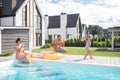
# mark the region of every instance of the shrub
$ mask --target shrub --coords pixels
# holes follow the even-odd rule
[[[50,43],[47,43],[40,48],[50,48]]]
[[[52,40],[50,39],[46,40],[45,39],[45,43],[51,43]]]
[[[111,40],[109,39],[107,39],[106,44],[107,47],[111,47]]]
[[[80,44],[80,40],[79,39],[75,39],[74,41],[74,45],[75,47],[82,46]]]
[[[120,42],[120,36],[115,36],[114,42]]]
[[[80,41],[80,46],[83,47],[84,47],[86,43],[85,39],[84,41]]]
[[[11,51],[7,51],[9,52],[4,52],[1,54],[0,55],[1,56],[9,56],[13,55],[13,52]]]
[[[98,41],[93,41],[93,45],[91,46],[95,47],[98,47]]]

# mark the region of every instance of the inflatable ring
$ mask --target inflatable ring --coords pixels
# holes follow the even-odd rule
[[[44,59],[51,60],[57,60],[61,59],[62,55],[59,53],[55,53],[53,54],[49,53],[45,53],[43,56]]]
[[[31,55],[30,53],[29,58],[36,58],[36,56],[32,54]]]

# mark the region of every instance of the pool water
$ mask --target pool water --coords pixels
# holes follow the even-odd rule
[[[0,67],[0,80],[120,80],[120,67],[110,66],[97,65],[89,64],[76,63],[64,62],[48,61],[37,61],[36,63],[32,64],[16,63],[12,63],[11,65],[5,66]]]

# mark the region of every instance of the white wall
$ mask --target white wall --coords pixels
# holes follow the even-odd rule
[[[15,24],[17,26],[22,26],[22,10],[28,2],[30,0],[25,0],[23,4],[22,3],[22,7],[21,5],[20,7],[16,12],[16,16],[15,21],[16,19]]]
[[[52,39],[54,39],[54,35],[61,35],[62,37],[62,39],[67,39],[63,36],[67,34],[64,34],[63,30],[59,28],[57,29],[49,29],[48,31],[48,35],[52,35]]]
[[[85,34],[86,30],[85,28],[86,28],[84,25],[82,32],[82,38],[85,38],[86,36],[86,32]]]
[[[12,17],[7,17],[1,18],[1,26],[13,26],[14,25],[13,21],[14,19],[13,15]]]
[[[74,28],[67,28],[67,34],[71,34],[71,37],[72,39],[77,38],[78,35],[76,27]]]
[[[46,44],[45,43],[45,32],[46,34],[45,29],[45,21],[43,17],[42,20],[42,45]]]

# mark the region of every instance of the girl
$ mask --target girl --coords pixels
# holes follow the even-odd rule
[[[86,52],[87,52],[84,57],[83,59],[86,59],[86,57],[89,53],[90,56],[90,59],[93,59],[92,54],[92,50],[90,49],[91,43],[91,41],[93,37],[92,35],[91,35],[87,37],[86,42],[85,49],[86,47]]]

